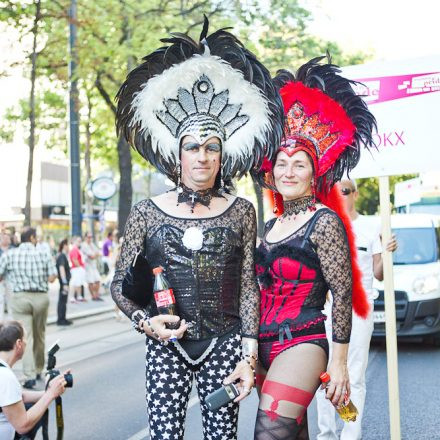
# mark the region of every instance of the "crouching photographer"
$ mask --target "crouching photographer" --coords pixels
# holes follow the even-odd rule
[[[22,325],[16,321],[8,321],[0,324],[0,439],[9,440],[14,439],[15,433],[23,434],[25,439],[33,439],[38,429],[46,423],[47,427],[47,412],[49,405],[63,393],[67,383],[64,375],[58,375],[49,381],[46,391],[23,391],[19,382],[12,370],[13,365],[22,358],[26,347],[26,336]],[[29,409],[25,407],[32,405]],[[65,374],[70,374],[67,370]]]

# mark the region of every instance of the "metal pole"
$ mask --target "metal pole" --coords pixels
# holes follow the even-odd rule
[[[69,79],[70,83],[69,104],[70,149],[70,166],[71,188],[71,234],[81,236],[81,193],[80,170],[79,132],[78,92],[77,85],[77,81],[75,76],[77,55],[76,50],[76,38],[77,32],[76,28],[77,12],[76,0],[71,0],[70,7],[70,20],[69,28],[70,32],[69,43],[69,50],[70,54],[69,61]]]
[[[383,259],[384,281],[384,297],[385,301],[386,333],[387,367],[388,379],[389,408],[390,418],[390,440],[401,440],[400,415],[399,390],[398,371],[398,356],[396,326],[395,299],[394,293],[393,270],[392,253],[386,250],[386,245],[390,239],[391,235],[391,218],[390,214],[389,181],[388,176],[381,176],[379,179],[380,209],[382,226],[382,242],[383,248],[382,255]]]

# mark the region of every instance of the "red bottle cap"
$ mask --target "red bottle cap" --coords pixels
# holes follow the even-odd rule
[[[156,275],[163,272],[163,268],[160,266],[153,269],[153,274]]]
[[[324,383],[326,383],[330,381],[330,377],[328,373],[327,372],[323,372],[320,376],[321,381]]]

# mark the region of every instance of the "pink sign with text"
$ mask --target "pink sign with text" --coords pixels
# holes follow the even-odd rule
[[[404,98],[417,95],[431,93],[440,91],[440,72],[430,72],[432,73],[414,74],[368,78],[355,79],[360,83],[355,86],[356,93],[364,96],[364,100],[369,104],[372,104]]]

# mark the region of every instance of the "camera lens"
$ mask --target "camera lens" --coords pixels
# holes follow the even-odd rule
[[[73,386],[73,378],[72,374],[68,373],[69,374],[65,374],[64,376],[66,383],[65,387],[72,388]]]

